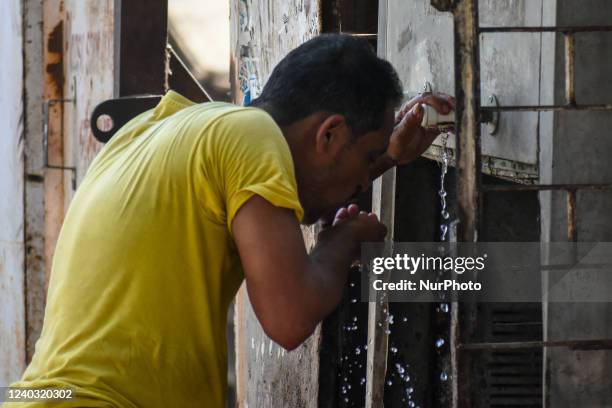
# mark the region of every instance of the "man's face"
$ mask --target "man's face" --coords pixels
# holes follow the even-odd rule
[[[369,189],[371,183],[370,176],[371,167],[386,151],[393,128],[394,122],[394,111],[390,107],[385,114],[385,119],[381,128],[362,135],[356,138],[352,135],[349,126],[341,135],[335,134],[336,140],[330,143],[339,143],[330,152],[330,159],[323,162],[313,174],[304,175],[305,181],[308,185],[307,193],[300,196],[305,211],[304,224],[310,224],[315,222],[319,219],[333,217],[337,209],[356,199],[360,192]]]

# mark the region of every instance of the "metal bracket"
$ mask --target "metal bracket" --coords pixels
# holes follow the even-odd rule
[[[100,143],[107,143],[115,133],[129,121],[138,115],[148,110],[153,109],[163,97],[159,95],[139,95],[137,96],[130,96],[107,100],[97,105],[91,114],[90,125],[94,136]],[[108,116],[112,123],[110,129],[106,130],[98,128],[98,120],[104,115]]]
[[[487,124],[488,131],[491,136],[496,135],[499,129],[500,117],[500,112],[498,111],[490,112],[486,112],[480,111],[481,118],[481,122]],[[489,95],[488,102],[496,107],[500,107],[498,99],[495,94]]]
[[[76,190],[77,171],[75,166],[70,167],[61,165],[55,165],[49,164],[48,148],[49,126],[49,113],[51,105],[67,103],[73,103],[77,100],[74,98],[70,99],[52,99],[46,100],[43,106],[44,123],[43,128],[43,166],[45,169],[68,170],[72,172],[72,186],[73,190]]]

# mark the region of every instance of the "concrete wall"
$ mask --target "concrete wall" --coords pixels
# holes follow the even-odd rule
[[[320,329],[307,341],[296,350],[287,353],[265,335],[250,305],[244,284],[236,297],[235,316],[235,327],[237,402],[239,407],[255,406],[316,407],[319,393],[319,363]],[[274,1],[232,0],[230,4],[230,45],[231,51],[230,74],[233,101],[242,104],[242,92],[250,82],[249,77],[255,76],[255,95],[264,85],[276,63],[291,50],[320,32],[319,3],[315,0]],[[313,228],[304,230],[306,243],[313,246],[315,234]]]
[[[383,54],[396,68],[406,91],[421,91],[425,82],[430,82],[434,91],[453,94],[455,89],[453,19],[451,13],[439,12],[431,6],[429,0],[404,1],[387,0],[387,31],[379,34],[387,36],[386,49]],[[489,95],[494,94],[502,105],[518,105],[539,104],[540,56],[541,36],[537,34],[488,34],[481,36],[481,102],[483,106],[492,104],[488,101]],[[481,139],[483,155],[492,157],[491,167],[501,170],[508,168],[509,164],[492,158],[506,159],[513,162],[510,167],[522,169],[533,178],[537,176],[538,146],[537,142],[538,118],[537,113],[503,113],[498,133],[492,137],[484,125]],[[516,25],[540,26],[542,17],[542,0],[481,0],[479,9],[481,26]],[[454,148],[454,136],[448,140],[448,147]],[[431,148],[430,157],[438,156],[437,150]],[[435,144],[441,144],[439,139]]]
[[[0,72],[0,121],[2,128],[0,135],[0,361],[0,386],[6,385],[19,377],[25,365],[25,318],[24,285],[24,214],[23,199],[24,195],[23,160],[23,102],[22,9],[20,0],[3,0],[0,4],[0,47],[4,63]]]
[[[609,131],[612,126],[612,112],[559,112],[548,119],[552,124],[552,135],[546,142],[542,140],[541,163],[543,182],[560,183],[612,183],[612,168],[609,157],[612,152],[612,138]],[[548,349],[546,355],[546,366],[549,390],[548,403],[554,407],[607,407],[612,399],[612,351],[570,351],[562,349]],[[576,36],[576,95],[578,104],[608,103],[612,101],[612,83],[609,78],[612,71],[612,33],[589,33]],[[579,304],[549,303],[546,311],[548,323],[545,334],[549,340],[612,338],[612,304],[583,303]],[[577,201],[578,227],[578,241],[612,241],[612,192],[578,192]],[[605,0],[556,0],[556,25],[609,25],[612,21],[612,3]],[[550,241],[566,241],[566,198],[563,192],[543,195],[542,203],[543,238]],[[564,78],[563,39],[560,35],[554,48],[548,51],[556,53],[553,98],[558,103],[564,103]]]

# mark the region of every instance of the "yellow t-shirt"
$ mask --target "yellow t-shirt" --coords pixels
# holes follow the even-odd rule
[[[304,213],[299,203],[291,152],[279,128],[268,114],[256,108],[244,108],[224,103],[195,104],[171,90],[156,108],[138,116],[121,129],[102,150],[91,165],[70,206],[56,247],[42,334],[31,363],[16,386],[39,387],[74,387],[77,400],[51,406],[108,407],[223,407],[226,393],[226,317],[228,307],[243,279],[241,264],[230,230],[232,219],[240,207],[255,193],[277,206],[292,209],[300,221]],[[20,407],[41,405],[20,403]]]

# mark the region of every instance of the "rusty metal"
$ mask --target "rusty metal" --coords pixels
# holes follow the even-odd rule
[[[612,184],[607,183],[605,184],[552,184],[544,185],[546,184],[536,185],[482,185],[481,192],[519,192],[523,191],[527,192],[532,191],[572,190],[594,190],[599,191],[612,189]]]
[[[478,228],[478,194],[480,187],[480,169],[481,165],[479,112],[480,106],[480,79],[479,38],[476,32],[478,25],[478,6],[476,0],[462,0],[454,7],[455,29],[455,51],[456,81],[457,153],[456,163],[457,173],[457,209],[459,218],[461,222],[458,228],[458,241],[469,242],[476,241]]]
[[[573,340],[551,341],[536,341],[514,342],[492,342],[459,344],[458,348],[463,351],[481,351],[504,350],[529,349],[540,348],[565,347],[574,350],[608,350],[612,349],[612,339],[597,339],[595,340]]]
[[[477,240],[479,225],[479,197],[481,170],[480,129],[480,73],[479,36],[477,31],[479,26],[478,0],[458,0],[452,8],[454,20],[455,54],[455,85],[457,129],[456,137],[457,145],[456,170],[457,200],[457,213],[459,221],[457,233],[457,240],[463,242],[473,242]],[[472,406],[470,393],[472,376],[469,362],[457,347],[465,338],[469,338],[473,329],[474,313],[473,304],[453,304],[451,319],[451,370],[450,387],[452,406],[456,408],[467,408]]]
[[[49,122],[50,118],[49,111],[52,105],[75,102],[75,99],[67,99],[61,98],[59,99],[52,99],[46,100],[43,106],[43,114],[44,118],[43,129],[43,167],[46,169],[52,169],[66,171],[71,171],[72,175],[71,181],[73,190],[76,190],[77,171],[75,166],[69,166],[50,164],[49,161],[49,150],[48,146],[49,144]]]
[[[527,105],[505,106],[489,106],[481,107],[481,112],[501,112],[520,111],[527,112],[550,111],[612,111],[612,104],[594,104],[590,105]]]
[[[567,192],[567,231],[568,241],[573,242],[577,242],[577,229],[576,225],[577,221],[576,216],[576,189],[568,189]]]
[[[576,105],[575,88],[574,84],[575,80],[574,59],[575,61],[575,41],[573,33],[565,33],[564,37],[565,51],[565,84],[566,100],[569,105],[574,106]]]
[[[531,33],[551,32],[562,33],[573,33],[596,32],[612,32],[612,26],[551,26],[545,27],[523,26],[521,27],[479,27],[478,32],[481,33],[516,33],[520,32]]]

